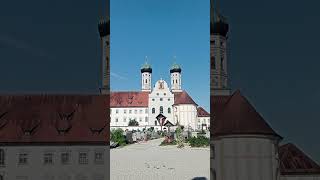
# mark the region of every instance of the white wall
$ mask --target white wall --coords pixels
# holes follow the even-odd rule
[[[174,94],[172,94],[167,84],[164,80],[160,80],[156,82],[155,87],[153,90],[149,95],[149,113],[150,125],[155,125],[156,117],[159,115],[160,111],[160,106],[164,107],[163,108],[163,112],[162,114],[168,118],[166,119],[173,123],[173,111],[172,106],[174,103]],[[163,89],[160,89],[160,83],[163,82]],[[152,108],[155,108],[155,113],[152,113]],[[168,113],[168,108],[172,109],[171,110],[171,113]],[[158,121],[157,124],[158,125],[159,125]]]
[[[185,129],[186,130],[187,130],[189,126],[194,130],[197,129],[198,125],[197,116],[197,108],[195,105],[189,104],[183,104],[179,105],[175,105],[173,108],[174,110],[174,114],[175,122],[178,121],[179,121],[180,125],[183,125]]]
[[[103,180],[108,179],[109,173],[107,169],[109,166],[109,146],[5,146],[7,147],[0,147],[5,150],[5,166],[0,167],[0,174],[4,175],[4,180],[15,180],[20,178],[23,179],[27,178],[27,180],[40,180],[54,178],[55,180],[59,179],[63,180],[63,176],[70,176],[71,180],[78,180],[80,177],[79,176],[87,177],[86,180]],[[43,154],[47,152],[53,152],[53,164],[48,165],[44,165],[43,160]],[[65,165],[61,164],[61,153],[68,151],[71,153],[70,160],[71,160],[69,164]],[[18,158],[20,153],[28,153],[28,163],[25,165],[18,165]],[[79,152],[88,152],[88,164],[79,164]],[[98,164],[94,162],[94,154],[96,151],[103,152],[103,164]]]
[[[151,91],[152,77],[151,78],[152,74],[148,72],[145,72],[141,74],[141,87],[142,91]]]
[[[210,117],[197,117],[197,128],[198,130],[202,130],[202,124],[206,124],[206,128],[209,129],[210,125]]]
[[[131,119],[135,119],[139,124],[139,126],[148,126],[150,123],[148,116],[148,107],[130,107],[128,108],[111,108],[110,115],[111,118],[110,127],[120,127],[124,126],[127,127],[130,120]],[[118,122],[116,121],[118,118]],[[131,110],[131,114],[130,112]]]
[[[177,72],[173,72],[175,73],[171,73],[171,88],[173,92],[181,91],[182,87],[181,89],[181,82],[182,84],[181,79],[181,73]]]
[[[276,149],[275,141],[266,137],[252,136],[244,137],[238,136],[238,138],[230,136],[232,137],[227,137],[213,140],[214,148],[214,153],[211,155],[215,158],[211,160],[213,172],[212,170],[212,176],[215,170],[216,178],[218,180],[277,180],[277,176],[279,176],[278,169],[279,164],[276,157],[279,155],[276,153]]]

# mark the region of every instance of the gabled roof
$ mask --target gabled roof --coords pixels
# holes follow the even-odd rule
[[[201,107],[197,107],[197,116],[200,117],[210,117],[210,115],[205,109]]]
[[[296,146],[291,143],[287,143],[289,144],[282,145],[279,150],[280,165],[280,169],[281,175],[311,175],[315,174],[320,175],[320,166],[315,162]]]
[[[149,92],[135,91],[126,91],[120,92],[122,91],[118,91],[116,92],[111,92],[110,101],[110,106],[111,108],[118,107],[148,107],[148,98]]]
[[[173,92],[174,96],[174,105],[185,104],[192,104],[197,106],[197,104],[195,102],[189,95],[186,91],[181,91],[183,92]]]
[[[25,144],[46,144],[59,143],[68,144],[73,143],[80,144],[106,144],[109,140],[109,107],[109,97],[100,95],[25,95],[13,96],[0,96],[0,103],[1,107],[0,118],[0,144],[4,145]]]
[[[226,102],[223,102],[227,99],[222,98],[220,103],[220,107],[216,107],[219,109],[213,112],[215,112],[213,124],[213,134],[215,137],[223,135],[227,135],[242,134],[248,135],[252,134],[257,135],[272,135],[281,138],[268,124],[263,118],[248,101],[245,97],[241,95],[240,91],[236,91],[232,96],[230,96]],[[212,107],[217,106],[217,104]]]

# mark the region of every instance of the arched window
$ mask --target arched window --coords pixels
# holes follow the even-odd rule
[[[5,165],[5,151],[2,149],[0,149],[0,165]]]
[[[163,113],[163,106],[160,106],[160,113]]]
[[[169,106],[168,111],[169,115],[171,112],[171,108]]]
[[[212,69],[216,69],[216,65],[215,58],[213,55],[211,58],[211,67]]]
[[[145,83],[147,83],[147,79],[145,79]]]
[[[176,83],[178,83],[177,79],[176,78]]]
[[[174,80],[172,80],[173,85],[174,84]]]
[[[220,68],[222,72],[224,69],[223,63],[225,62],[223,62],[224,60],[223,56],[222,58],[221,56],[221,59]]]
[[[152,114],[155,114],[155,108],[152,108]]]

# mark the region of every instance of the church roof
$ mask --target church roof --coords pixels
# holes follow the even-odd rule
[[[204,108],[200,107],[197,108],[197,113],[198,117],[210,117],[210,115]]]
[[[173,92],[174,96],[174,105],[183,104],[192,104],[197,106],[197,104],[195,102],[186,91],[181,91],[183,92]]]
[[[119,91],[117,92],[111,92],[110,102],[110,106],[111,108],[118,107],[148,107],[148,98],[149,92],[135,91],[122,91],[124,92]]]
[[[282,145],[279,150],[280,166],[280,171],[282,175],[310,175],[315,174],[320,175],[320,166],[315,162],[296,146],[291,143],[287,143],[289,144]]]
[[[239,134],[251,134],[272,135],[281,138],[268,124],[263,118],[248,101],[245,97],[241,95],[240,91],[236,91],[234,94],[229,97],[213,98],[213,107],[218,109],[214,110],[213,133],[214,136],[228,135]]]
[[[3,145],[26,144],[53,144],[51,143],[69,144],[73,143],[80,144],[106,144],[109,140],[109,111],[102,107],[107,107],[109,103],[109,96],[93,95],[25,95],[15,96],[7,95],[5,96],[0,96],[0,144]]]

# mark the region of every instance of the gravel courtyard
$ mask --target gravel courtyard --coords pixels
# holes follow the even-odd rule
[[[210,167],[209,164],[210,148],[195,148],[185,147],[181,150],[175,146],[158,146],[163,140],[163,138],[160,139],[152,140],[151,141],[129,145],[122,148],[110,149],[110,152],[111,180],[163,180],[161,179],[170,180],[190,180],[194,179],[204,180],[204,177],[209,180]]]

